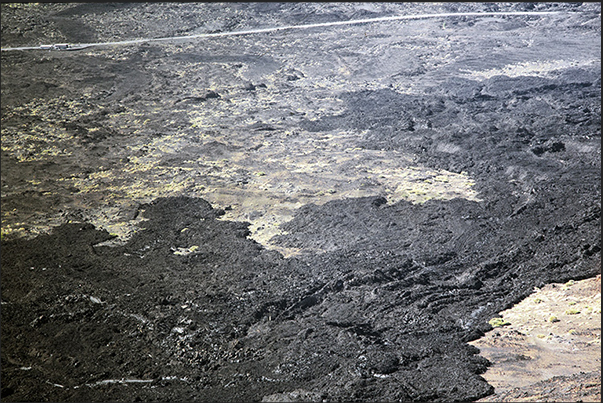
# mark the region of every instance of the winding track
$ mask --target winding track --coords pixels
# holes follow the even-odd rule
[[[550,12],[475,12],[453,13],[426,14],[382,17],[365,19],[298,25],[291,25],[279,27],[264,28],[230,32],[208,33],[183,36],[179,36],[159,38],[148,38],[122,41],[93,43],[71,45],[66,49],[51,48],[58,45],[50,45],[50,50],[74,50],[92,47],[108,46],[129,45],[152,42],[188,40],[221,37],[247,35],[262,33],[266,33],[296,29],[305,29],[346,25],[350,25],[390,21],[435,18],[471,16],[477,17],[492,16],[535,16],[560,14],[563,12],[554,11]],[[42,45],[40,46],[19,47],[11,48],[2,48],[1,51],[47,50],[49,45]]]

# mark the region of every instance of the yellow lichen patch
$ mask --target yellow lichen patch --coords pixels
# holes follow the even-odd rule
[[[504,75],[509,77],[530,76],[545,76],[557,70],[571,68],[590,66],[598,62],[595,60],[578,60],[574,61],[564,60],[547,60],[545,61],[534,61],[511,64],[505,66],[501,68],[496,68],[488,70],[480,71],[462,70],[468,77],[480,80],[489,79],[495,76]]]
[[[7,127],[2,129],[2,151],[6,152],[14,156],[19,162],[44,160],[51,157],[72,155],[69,149],[73,136],[67,133],[64,129],[48,123],[43,122],[38,124],[28,125],[21,127]]]
[[[107,228],[114,228],[117,234],[131,233],[130,225],[125,225],[117,212],[109,214],[107,209],[148,202],[157,197],[182,196],[203,197],[217,207],[232,207],[223,218],[249,222],[252,238],[268,247],[275,247],[269,240],[280,233],[280,224],[292,219],[297,209],[307,203],[321,204],[340,199],[383,195],[391,204],[403,200],[421,204],[432,199],[448,200],[458,197],[479,201],[471,179],[466,173],[459,174],[415,165],[411,156],[392,150],[370,150],[358,146],[358,139],[370,133],[351,130],[309,131],[294,129],[300,121],[316,121],[325,116],[336,116],[346,110],[345,103],[331,92],[327,97],[320,87],[337,88],[341,83],[335,79],[307,80],[301,72],[300,79],[286,84],[298,88],[299,97],[291,97],[290,91],[254,91],[252,96],[241,87],[228,87],[212,84],[202,90],[191,88],[189,96],[202,96],[210,87],[221,96],[198,103],[174,103],[170,101],[142,102],[134,106],[116,105],[104,115],[102,127],[132,139],[111,150],[103,167],[96,167],[94,171],[55,179],[64,186],[77,188],[79,192],[65,208],[77,206],[92,223]],[[8,114],[36,117],[41,122],[37,128],[3,128],[3,148],[21,160],[50,158],[59,155],[76,159],[88,151],[64,126],[64,122],[80,122],[82,118],[98,111],[88,99],[89,95],[74,100],[60,97],[44,102],[37,100],[9,111]],[[160,136],[150,130],[151,122],[172,128]],[[94,135],[102,129],[97,125],[83,125],[86,134]],[[275,76],[264,79],[269,89],[279,84],[281,79]],[[278,110],[279,105],[287,105],[282,114],[265,114],[265,110]],[[320,68],[309,62],[303,69]],[[4,133],[13,135],[5,141]]]
[[[270,239],[280,233],[279,226],[293,217],[296,209],[307,203],[321,204],[338,199],[371,196],[385,196],[390,203],[406,200],[416,203],[422,203],[431,199],[450,199],[458,197],[479,201],[477,194],[472,188],[473,183],[466,173],[457,174],[413,165],[411,158],[397,151],[373,150],[350,146],[360,133],[352,132],[331,132],[314,135],[307,133],[294,143],[284,141],[292,132],[282,132],[275,136],[254,138],[254,144],[261,144],[260,151],[247,150],[225,136],[216,138],[224,142],[225,146],[232,146],[226,157],[203,153],[195,159],[182,159],[173,166],[166,166],[161,162],[167,158],[177,162],[180,154],[191,146],[191,142],[185,133],[177,133],[128,146],[128,157],[126,162],[109,167],[100,167],[90,174],[56,179],[79,190],[78,199],[91,196],[96,200],[105,200],[118,206],[126,202],[149,202],[152,198],[183,195],[202,197],[218,207],[230,206],[232,210],[223,218],[250,222],[252,238],[270,248]],[[85,214],[94,223],[108,229],[111,225],[123,226],[117,218],[112,225],[109,219],[101,219],[91,210]],[[103,207],[100,203],[90,207],[94,210]],[[114,231],[120,233],[132,233],[129,229]]]
[[[20,237],[25,237],[27,232],[27,228],[22,225],[25,223],[7,224],[3,224],[1,230],[1,237],[3,240],[13,236]]]
[[[451,199],[455,197],[462,197],[478,201],[477,194],[471,188],[471,181],[466,174],[453,174],[400,164],[406,161],[402,155],[396,156],[383,151],[371,151],[359,149],[352,152],[329,152],[330,163],[317,159],[315,154],[311,153],[299,155],[295,158],[264,158],[263,169],[251,175],[243,186],[231,189],[218,187],[205,189],[202,196],[211,202],[223,207],[233,207],[224,218],[250,222],[253,239],[270,248],[269,238],[279,234],[278,226],[292,218],[297,208],[306,203],[323,204],[330,201],[347,198],[381,195],[386,197],[391,204],[403,200],[421,203],[433,198],[442,199]],[[241,157],[239,169],[250,169],[251,162]],[[232,164],[224,175],[231,175],[237,166]],[[425,182],[425,177],[435,177],[439,180]],[[399,164],[396,168],[394,160]]]
[[[502,318],[492,318],[489,322],[490,325],[495,328],[498,327],[507,326],[511,324],[511,323]]]
[[[194,254],[199,248],[199,246],[195,245],[185,248],[181,247],[173,248],[172,253],[176,255],[183,256],[187,256],[191,254]]]
[[[50,232],[51,228],[55,227],[63,223],[63,221],[59,216],[55,215],[50,217],[39,215],[34,215],[27,220],[27,222],[18,222],[6,223],[3,216],[1,232],[3,239],[12,238],[10,239],[19,238],[31,238],[42,234],[46,234]]]

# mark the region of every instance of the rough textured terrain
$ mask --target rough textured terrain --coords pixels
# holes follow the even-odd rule
[[[601,102],[600,3],[85,3],[2,4],[2,47],[119,41],[411,14],[507,11],[559,11],[550,15],[445,17],[292,30],[250,35],[97,47],[68,52],[35,50],[2,52],[2,246],[1,364],[3,401],[468,401],[493,395],[496,381],[483,378],[490,362],[471,343],[492,329],[489,321],[548,284],[590,279],[600,274],[600,154]],[[599,371],[549,378],[577,391],[600,387]],[[504,391],[506,397],[535,395],[542,384],[525,389]]]

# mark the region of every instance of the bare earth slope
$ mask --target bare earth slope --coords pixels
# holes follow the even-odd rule
[[[601,276],[596,278],[562,284],[548,284],[512,308],[503,312],[501,317],[508,323],[490,332],[484,337],[470,343],[481,349],[481,353],[493,364],[483,376],[497,390],[495,394],[479,401],[553,401],[557,402],[588,401],[599,402],[601,397],[600,373],[601,367]]]
[[[548,348],[559,340],[593,341],[597,330],[592,322],[581,322],[596,292],[574,295],[580,314],[559,314],[550,331],[530,328],[544,323],[511,319],[511,325],[492,330],[489,320],[550,285],[595,278],[600,272],[600,148],[601,102],[600,3],[26,3],[2,5],[2,48],[59,43],[89,43],[247,30],[401,15],[476,12],[534,12],[530,15],[453,16],[274,31],[248,35],[90,47],[74,51],[2,51],[2,136],[1,373],[2,401],[457,401],[540,395],[543,385],[560,384],[589,400],[600,385],[600,363],[576,374],[554,372],[556,356],[548,355],[551,371],[538,376],[526,371],[517,385],[502,383],[500,354],[505,345],[491,342],[495,331],[522,356],[535,358],[529,343]],[[576,327],[574,334],[558,330],[572,319]]]

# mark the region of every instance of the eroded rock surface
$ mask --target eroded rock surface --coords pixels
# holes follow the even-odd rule
[[[94,47],[72,52],[2,51],[2,399],[9,401],[321,401],[468,401],[491,395],[495,389],[481,376],[490,364],[470,342],[492,329],[488,321],[549,283],[585,279],[600,274],[600,4],[446,3],[340,3],[58,4],[2,5],[2,47],[65,42],[103,42],[409,14],[475,11],[560,11],[554,15],[428,18],[199,40]]]

